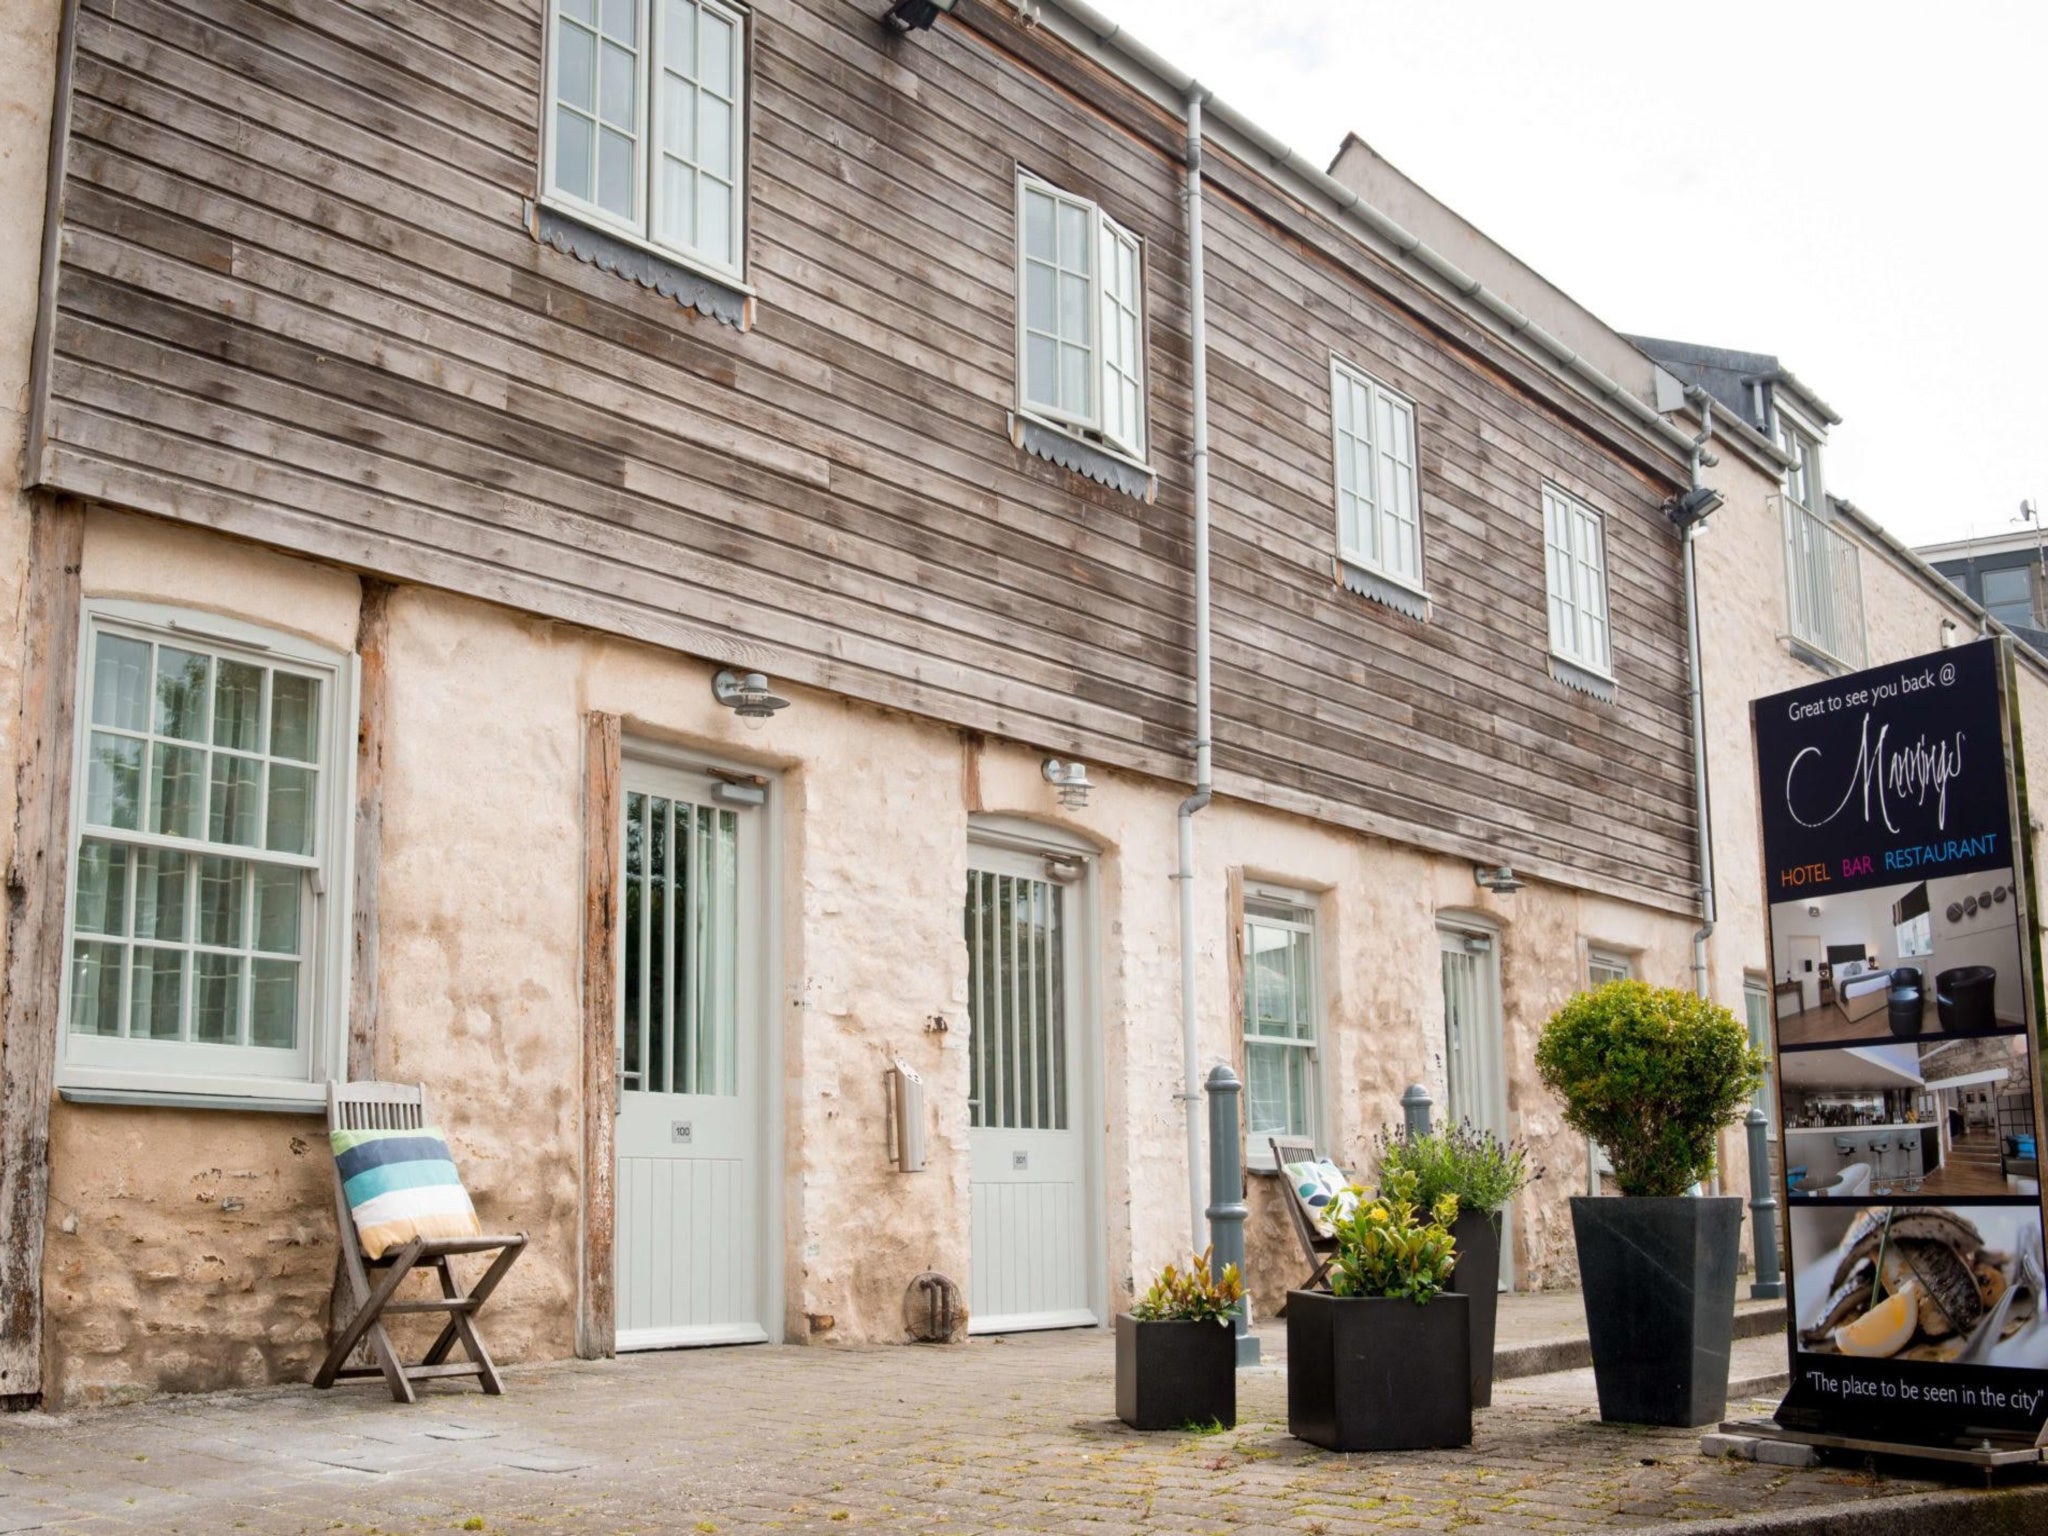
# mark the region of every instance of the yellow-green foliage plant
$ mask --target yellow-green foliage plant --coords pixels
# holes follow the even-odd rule
[[[1212,1272],[1212,1250],[1206,1250],[1183,1270],[1170,1263],[1131,1309],[1131,1316],[1138,1321],[1179,1321],[1231,1323],[1245,1292],[1237,1265],[1226,1265],[1219,1276]]]
[[[1362,1196],[1333,1222],[1338,1248],[1330,1270],[1330,1289],[1339,1297],[1406,1299],[1423,1305],[1432,1301],[1448,1284],[1456,1261],[1451,1227],[1459,1214],[1456,1195],[1440,1195],[1425,1217],[1417,1208],[1419,1182],[1413,1170],[1389,1170],[1375,1198]]]
[[[1535,1056],[1542,1082],[1564,1102],[1566,1123],[1605,1149],[1622,1195],[1679,1197],[1714,1171],[1717,1133],[1738,1120],[1763,1079],[1764,1059],[1749,1043],[1746,1027],[1727,1009],[1690,992],[1621,979],[1573,997],[1545,1026]]]

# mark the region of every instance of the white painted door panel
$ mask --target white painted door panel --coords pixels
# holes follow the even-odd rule
[[[1505,1084],[1506,1080],[1497,941],[1494,935],[1448,927],[1440,929],[1447,1098],[1443,1122],[1450,1127],[1467,1120],[1477,1129],[1491,1131],[1505,1143],[1509,1138]],[[1501,1288],[1513,1288],[1513,1217],[1511,1208],[1502,1214]]]
[[[620,1105],[617,1120],[616,1337],[619,1350],[758,1341],[768,1338],[763,1256],[764,1162],[760,972],[760,811],[717,804],[707,778],[629,761],[625,764],[620,975]]]
[[[1078,969],[1081,949],[1073,929],[1078,900],[1075,890],[1048,880],[1041,857],[978,847],[971,854],[966,907],[966,935],[970,953],[970,1148],[971,1214],[970,1330],[987,1333],[1095,1324],[1089,1275],[1091,1217],[1077,1058],[1087,1032],[1081,1027]]]

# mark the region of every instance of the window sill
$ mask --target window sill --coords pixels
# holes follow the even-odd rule
[[[1071,429],[1019,412],[1012,412],[1009,421],[1012,445],[1149,504],[1156,498],[1157,475],[1149,465],[1083,437]]]
[[[79,1105],[145,1107],[300,1115],[325,1115],[327,1105],[324,1090],[308,1084],[293,1084],[289,1093],[263,1094],[220,1093],[152,1087],[75,1086],[59,1087],[58,1094],[63,1103]]]
[[[717,274],[652,245],[607,229],[570,209],[546,201],[526,204],[527,226],[538,243],[669,297],[679,304],[744,332],[751,329],[755,299],[754,290],[733,277]]]
[[[1336,580],[1344,588],[1419,622],[1427,622],[1430,614],[1431,599],[1425,590],[1404,580],[1341,555],[1336,559]]]
[[[1567,687],[1609,704],[1615,703],[1618,692],[1618,684],[1612,676],[1552,653],[1550,657],[1550,671],[1555,680]]]

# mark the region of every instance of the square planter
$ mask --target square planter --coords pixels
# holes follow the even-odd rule
[[[1500,1263],[1500,1235],[1498,1214],[1462,1210],[1454,1223],[1455,1265],[1448,1288],[1468,1299],[1472,1404],[1475,1409],[1491,1406],[1498,1306]]]
[[[1573,1197],[1572,1214],[1601,1418],[1612,1422],[1697,1428],[1720,1421],[1726,1408],[1742,1204],[1740,1197]]]
[[[1382,1298],[1339,1298],[1323,1292],[1293,1291],[1287,1297],[1289,1433],[1299,1439],[1335,1451],[1379,1451],[1454,1448],[1472,1443],[1472,1414],[1468,1302],[1464,1295],[1444,1292],[1427,1305]]]
[[[1227,1428],[1235,1426],[1236,1348],[1234,1329],[1214,1322],[1140,1321],[1125,1313],[1116,1317],[1116,1402],[1118,1418],[1135,1430],[1166,1430],[1217,1422]]]

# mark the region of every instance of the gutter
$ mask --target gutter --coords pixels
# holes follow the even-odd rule
[[[1682,558],[1693,757],[1698,858],[1700,866],[1702,926],[1693,936],[1695,990],[1703,999],[1710,995],[1707,943],[1715,931],[1717,907],[1714,876],[1707,746],[1705,736],[1701,646],[1695,543],[1706,527],[1703,520],[1692,523],[1683,530]],[[1703,391],[1689,391],[1700,411],[1701,430],[1692,440],[1690,463],[1692,488],[1701,490],[1706,449],[1714,434],[1713,400]]]
[[[1494,329],[1677,455],[1690,454],[1692,437],[1456,264],[1278,140],[1228,104],[1204,92],[1210,116],[1270,162],[1269,178],[1282,185],[1287,177],[1297,181],[1341,223],[1349,219],[1410,264],[1457,295]],[[1121,25],[1079,0],[1009,0],[1027,24],[1038,24],[1048,13],[1062,15],[1082,31],[1088,43],[1119,55],[1183,97],[1198,89],[1192,77],[1125,32]]]
[[[1192,398],[1193,593],[1196,664],[1195,789],[1178,806],[1177,827],[1183,1075],[1182,1099],[1185,1115],[1191,1253],[1200,1254],[1207,1248],[1197,977],[1197,944],[1193,818],[1212,800],[1212,658],[1210,604],[1210,499],[1202,181],[1202,129],[1205,92],[1191,81],[1187,88],[1186,207],[1190,297],[1190,363]]]

